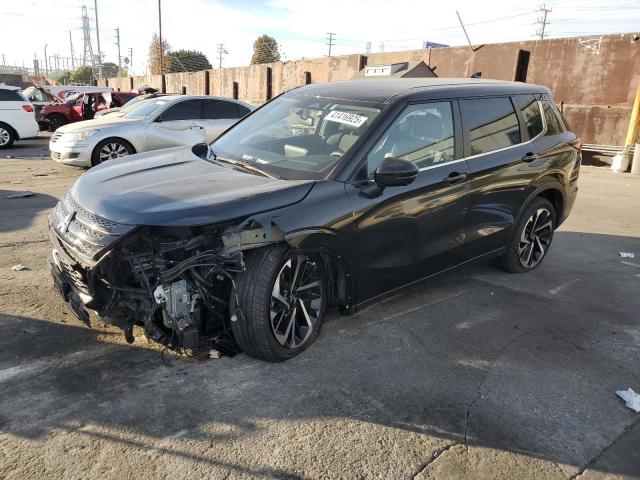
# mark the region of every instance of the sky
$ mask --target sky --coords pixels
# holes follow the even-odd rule
[[[205,53],[213,65],[217,67],[217,44],[222,43],[227,51],[222,66],[249,65],[256,37],[264,33],[274,36],[280,45],[283,60],[319,57],[328,54],[327,32],[335,32],[334,55],[365,53],[369,41],[371,52],[420,49],[424,40],[452,45],[465,45],[466,41],[456,15],[458,10],[473,44],[534,39],[540,26],[536,23],[541,16],[539,0],[483,0],[453,0],[447,1],[411,0],[162,0],[162,35],[174,49],[195,49]],[[94,0],[0,0],[0,58],[8,65],[33,65],[34,56],[43,61],[45,43],[48,56],[70,57],[69,30],[76,56],[81,56],[83,44],[81,8],[86,5],[91,22],[93,48],[97,53]],[[148,59],[148,49],[152,34],[158,32],[158,0],[97,0],[100,42],[105,61],[117,63],[116,28],[120,28],[121,56],[129,56],[129,48],[133,50],[131,71],[135,74],[146,74]],[[597,1],[593,0],[550,0],[545,5],[553,11],[548,13],[546,31],[550,37],[583,36],[617,33],[640,32],[640,0]]]

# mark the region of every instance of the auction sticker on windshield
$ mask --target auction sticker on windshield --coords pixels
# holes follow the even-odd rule
[[[348,125],[357,128],[363,125],[367,121],[367,117],[351,113],[334,110],[329,113],[325,118],[326,120],[340,123]]]

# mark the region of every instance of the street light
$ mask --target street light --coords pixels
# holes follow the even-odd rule
[[[47,52],[47,48],[48,44],[45,44],[44,49],[45,67],[45,75],[48,75],[49,72],[47,71],[49,70]]]

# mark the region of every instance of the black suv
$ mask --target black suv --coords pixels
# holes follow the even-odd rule
[[[328,306],[348,314],[403,286],[472,260],[494,258],[499,267],[511,272],[527,272],[539,266],[550,247],[555,230],[568,215],[576,197],[582,144],[563,119],[547,88],[523,83],[444,78],[364,80],[305,86],[280,95],[240,121],[212,143],[151,152],[105,163],[83,175],[50,214],[53,249],[50,265],[57,287],[78,317],[89,323],[88,309],[96,312],[105,322],[120,326],[130,342],[134,324],[142,324],[148,337],[175,350],[203,354],[213,348],[223,352],[241,351],[264,360],[281,361],[300,353],[316,339]]]

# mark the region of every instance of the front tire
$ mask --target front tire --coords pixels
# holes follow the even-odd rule
[[[66,119],[63,115],[53,113],[47,117],[49,131],[53,133],[59,128],[67,124],[68,123]]]
[[[91,161],[93,166],[95,166],[106,161],[130,155],[135,153],[135,150],[129,142],[119,138],[109,138],[99,142],[93,151]]]
[[[496,264],[499,268],[512,273],[521,273],[530,271],[538,267],[546,256],[551,244],[555,228],[555,210],[552,204],[545,198],[537,197],[527,206],[514,230],[508,249],[503,256],[497,259]]]
[[[238,299],[241,315],[236,314],[236,309],[232,308],[231,326],[235,340],[243,352],[250,356],[271,362],[278,362],[286,360],[302,352],[317,339],[326,310],[326,305],[328,300],[324,267],[321,258],[288,249],[281,245],[250,251],[245,260],[246,270],[238,276],[236,283]]]
[[[11,127],[6,124],[0,122],[0,149],[5,149],[11,147],[16,140],[16,136],[14,131]]]

